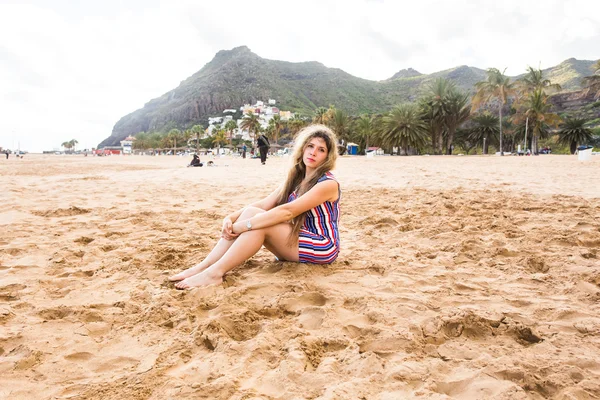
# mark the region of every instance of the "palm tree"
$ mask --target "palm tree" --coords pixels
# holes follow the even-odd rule
[[[225,129],[228,133],[229,141],[230,145],[232,142],[234,131],[237,130],[238,127],[236,122],[232,120],[229,120],[225,125]]]
[[[223,144],[227,144],[226,131],[224,128],[219,127],[213,131],[213,138],[212,143],[217,145],[217,154],[220,154],[220,145]]]
[[[330,127],[333,129],[336,134],[338,139],[345,143],[349,134],[350,120],[347,114],[343,110],[339,109],[334,109],[333,114],[329,122]]]
[[[315,115],[313,118],[313,122],[316,123],[322,124],[326,124],[327,120],[327,117],[328,109],[324,107],[320,107],[315,110]]]
[[[454,136],[459,126],[469,119],[470,115],[470,108],[468,102],[468,95],[456,89],[451,89],[448,94],[445,103],[445,114],[444,121],[447,135],[446,142],[446,154],[451,156],[453,147]]]
[[[276,145],[279,139],[279,135],[284,126],[284,123],[279,115],[275,115],[269,122],[269,124],[273,126],[273,137]]]
[[[577,148],[578,144],[586,143],[591,141],[593,137],[592,129],[583,126],[588,120],[576,118],[567,118],[558,132],[559,136],[558,142],[563,145],[568,145],[570,149],[571,154],[574,154]]]
[[[475,116],[471,119],[474,125],[470,130],[469,128],[467,139],[472,142],[477,143],[482,143],[482,154],[488,154],[488,149],[490,142],[495,141],[498,134],[499,134],[498,119],[499,118],[487,112]]]
[[[202,135],[203,134],[205,129],[203,125],[197,125],[199,124],[192,126],[191,130],[193,134],[194,136],[195,134],[196,144],[196,152],[198,152],[199,148],[200,135]]]
[[[144,150],[148,148],[150,143],[149,137],[148,133],[142,131],[135,135],[135,137],[137,140],[133,142],[133,148],[139,150]]]
[[[71,142],[67,141],[65,142],[64,142],[60,145],[65,149],[70,149],[72,147]]]
[[[175,128],[171,129],[167,135],[167,143],[171,144],[173,148],[173,155],[177,154],[176,153],[177,143],[179,140],[180,144],[183,140],[182,134],[180,130]]]
[[[445,129],[446,107],[447,98],[449,94],[455,87],[451,81],[443,78],[438,78],[427,87],[427,95],[421,99],[420,106],[423,118],[430,134],[434,154],[442,154],[443,140],[443,134]]]
[[[531,93],[524,103],[523,106],[525,110],[524,117],[527,119],[528,125],[532,126],[532,150],[534,154],[537,154],[538,140],[541,136],[543,123],[550,126],[557,126],[561,121],[560,117],[556,114],[549,111],[551,107],[547,102],[548,96],[544,93],[543,89],[537,89]]]
[[[191,129],[187,129],[182,132],[182,138],[189,147],[189,144],[188,144],[190,140],[194,135],[194,134]]]
[[[294,115],[288,122],[288,125],[290,130],[290,134],[293,136],[298,132],[305,126],[307,122],[303,118],[298,115]]]
[[[248,130],[250,136],[251,136],[253,143],[253,147],[255,147],[255,135],[260,129],[260,123],[258,115],[252,112],[245,115],[239,127],[244,130]]]
[[[74,149],[78,143],[79,142],[75,139],[71,139],[73,140],[69,141],[70,147]]]
[[[163,135],[158,132],[154,132],[149,135],[149,144],[150,148],[155,149],[160,148],[158,147],[169,147],[167,146],[162,146]]]
[[[510,78],[504,75],[504,71],[502,72],[495,68],[490,68],[487,72],[487,80],[476,83],[476,87],[477,91],[472,100],[472,111],[479,109],[483,104],[487,103],[491,100],[495,99],[500,102],[499,111],[499,145],[500,154],[503,155],[502,111],[502,107],[506,104],[509,97],[514,96],[517,92],[515,86],[515,84],[510,82]]]
[[[549,89],[549,91],[557,91],[561,90],[561,86],[558,84],[554,84],[548,79],[544,79],[543,75],[543,71],[540,69],[535,69],[530,66],[529,65],[527,75],[516,82],[516,87],[520,89],[525,93],[529,93],[534,91],[538,89]]]
[[[404,149],[407,156],[410,147],[419,149],[425,145],[427,141],[427,131],[426,126],[420,117],[420,113],[418,107],[412,104],[402,104],[394,107],[389,114],[383,116],[381,126],[381,130],[378,135],[383,145],[391,147],[397,146]]]
[[[357,122],[357,132],[360,138],[365,139],[366,142],[365,147],[365,154],[369,147],[369,138],[372,137],[375,131],[374,117],[365,114],[360,117]]]
[[[470,133],[470,129],[458,129],[455,135],[454,143],[462,148],[465,152],[468,155],[472,149],[476,147],[478,141],[469,137]]]
[[[270,123],[264,128],[263,132],[269,139],[274,140],[275,134],[275,129],[273,124],[271,123]]]

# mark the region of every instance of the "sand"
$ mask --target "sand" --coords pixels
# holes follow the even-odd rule
[[[271,192],[282,179],[288,160],[271,158],[264,167],[257,160],[218,159],[214,168],[184,168],[189,158],[136,156],[91,157],[26,155],[24,159],[0,159],[0,398],[143,399],[401,399],[405,398],[510,399],[592,399],[600,396],[600,156],[585,164],[573,156],[505,157],[342,157],[336,173],[342,185],[342,252],[330,267],[278,262],[265,250],[227,275],[222,286],[178,292],[166,277],[201,260],[218,237],[224,215]]]

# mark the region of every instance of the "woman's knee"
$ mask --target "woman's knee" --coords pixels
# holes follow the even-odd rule
[[[247,206],[242,212],[240,216],[241,219],[247,219],[252,217],[258,214],[266,212],[264,211],[266,210],[257,207],[251,206]]]

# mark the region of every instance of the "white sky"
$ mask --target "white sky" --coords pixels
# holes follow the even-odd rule
[[[340,68],[354,76],[375,80],[387,79],[399,70],[411,67],[425,74],[463,65],[481,68],[508,68],[506,74],[513,76],[524,72],[527,66],[551,67],[571,57],[589,60],[600,59],[600,0],[502,0],[426,0],[396,1],[374,0],[230,1],[95,0],[11,1],[0,0],[0,146],[37,152],[59,148],[61,143],[74,138],[79,142],[78,148],[94,147],[111,134],[113,126],[120,118],[175,87],[210,61],[219,50],[246,45],[260,57],[294,62],[319,61],[329,67]]]

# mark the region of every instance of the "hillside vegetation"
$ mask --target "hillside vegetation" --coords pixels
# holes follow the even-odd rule
[[[475,83],[486,79],[486,71],[475,67],[462,66],[430,74],[422,74],[412,69],[400,71],[389,79],[382,81],[372,81],[355,77],[339,69],[326,67],[318,62],[307,62],[295,63],[264,59],[253,53],[247,47],[243,46],[228,50],[219,51],[212,60],[196,73],[183,81],[178,87],[148,102],[141,108],[123,117],[116,123],[110,136],[97,146],[117,145],[125,137],[142,132],[166,132],[173,128],[185,129],[197,124],[206,124],[208,116],[219,116],[225,108],[238,108],[242,105],[271,98],[276,99],[280,109],[288,110],[305,115],[312,115],[316,108],[334,105],[352,115],[387,112],[396,104],[416,101],[434,79],[441,77],[452,81],[459,89],[473,93]],[[552,82],[560,84],[566,91],[579,89],[581,78],[589,74],[593,61],[580,61],[571,58],[555,67],[545,70],[545,74]]]

